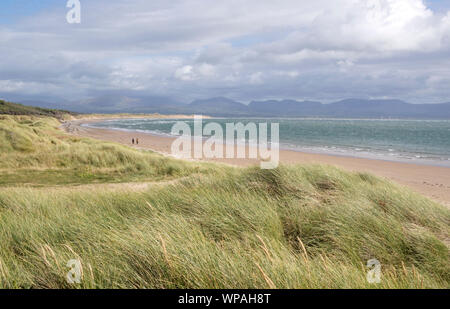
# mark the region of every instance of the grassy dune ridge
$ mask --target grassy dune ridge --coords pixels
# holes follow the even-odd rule
[[[206,172],[211,166],[179,161],[163,157],[154,153],[137,151],[117,144],[70,136],[59,130],[60,122],[53,118],[43,118],[32,116],[0,116],[0,184],[7,185],[23,184],[40,185],[77,184],[97,182],[118,182],[144,180],[154,181],[185,176],[195,172]]]
[[[59,122],[51,118],[2,116],[0,120],[0,185],[0,288],[424,288],[449,288],[450,279],[449,250],[450,228],[450,210],[404,188],[368,174],[345,172],[334,167],[313,165],[281,166],[276,170],[244,169],[211,164],[180,161],[110,143],[72,137],[58,130]],[[79,259],[83,267],[82,284],[70,285],[65,281],[69,259]],[[366,281],[366,262],[374,257],[382,263],[382,283],[373,285]],[[107,182],[159,181],[159,185],[138,189],[110,187]],[[83,172],[94,176],[82,178]]]
[[[69,118],[79,114],[71,112],[62,110],[36,107],[23,105],[21,104],[9,102],[0,99],[0,114],[15,115],[36,115],[52,117],[56,117],[62,119]]]

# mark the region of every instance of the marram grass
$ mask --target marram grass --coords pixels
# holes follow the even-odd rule
[[[160,181],[189,175],[195,173],[212,172],[211,164],[199,164],[175,160],[153,153],[135,150],[118,144],[71,136],[58,129],[61,124],[55,118],[43,118],[31,116],[14,116],[0,115],[0,185],[6,186],[23,185],[35,186],[113,182],[140,181]]]
[[[93,157],[106,143],[82,139],[74,143],[71,137],[47,127],[40,143],[30,136],[33,158],[27,161],[25,154],[19,167],[66,172],[74,169],[105,168],[122,152],[127,159],[119,168],[136,162],[148,162],[141,177],[166,179],[159,185],[137,190],[97,184],[87,181],[85,186],[65,185],[47,187],[43,181],[39,187],[12,183],[0,189],[0,288],[449,288],[450,276],[449,253],[450,213],[448,209],[406,189],[368,174],[345,172],[333,167],[308,165],[282,166],[275,170],[245,169],[178,161],[112,144],[107,145],[116,149],[111,158],[96,164],[73,155],[64,168],[44,159],[40,146],[50,147],[48,134],[58,134],[56,142],[62,149],[49,154],[55,159],[64,160],[67,146],[73,152],[89,152]],[[366,281],[366,261],[377,258],[382,264],[381,284],[371,284]],[[81,260],[82,278],[80,285],[66,282],[67,262],[72,259]],[[164,160],[178,168],[168,182],[163,169],[155,173],[151,166]],[[3,169],[14,175],[10,156],[30,150],[15,149],[3,154]],[[134,170],[122,170],[123,179],[130,180]],[[25,138],[28,124],[22,124]]]

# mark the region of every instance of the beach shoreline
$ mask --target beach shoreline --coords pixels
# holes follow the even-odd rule
[[[284,164],[322,164],[333,165],[354,172],[368,172],[395,182],[411,189],[445,205],[450,206],[450,168],[439,166],[362,158],[339,155],[324,154],[305,152],[294,150],[280,149],[280,162]],[[171,145],[175,137],[160,136],[148,133],[100,128],[95,128],[82,125],[103,120],[119,119],[113,116],[109,118],[83,118],[64,122],[62,128],[67,132],[74,135],[115,142],[142,149],[150,150],[165,155],[171,155]],[[201,161],[217,162],[239,166],[246,166],[257,165],[261,161],[254,159],[197,159]],[[131,138],[139,138],[139,146],[131,143]],[[157,118],[171,118],[162,115]],[[187,119],[191,116],[182,116]]]

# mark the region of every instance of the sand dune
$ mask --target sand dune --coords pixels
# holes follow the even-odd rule
[[[450,207],[450,168],[434,166],[376,160],[320,154],[315,154],[286,150],[280,150],[280,160],[284,163],[314,163],[335,165],[351,171],[369,172],[409,187],[418,192]],[[87,137],[116,142],[132,146],[131,141],[133,137],[139,139],[139,146],[133,145],[136,147],[148,149],[168,155],[171,151],[171,144],[174,138],[157,136],[150,134],[135,132],[128,132],[115,130],[84,127],[79,125],[95,120],[90,120],[78,120],[65,123],[63,126],[66,131],[72,134]],[[259,160],[245,159],[202,159],[205,160],[226,163],[241,166],[247,166],[259,164]]]

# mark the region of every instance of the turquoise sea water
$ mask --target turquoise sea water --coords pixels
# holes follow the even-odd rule
[[[379,159],[446,166],[450,167],[450,121],[410,120],[357,120],[335,119],[228,119],[203,119],[203,126],[209,122],[218,122],[225,130],[225,123],[241,123],[246,124],[250,122],[261,123],[279,123],[280,133],[280,147],[299,151]],[[121,119],[88,124],[88,126],[145,132],[160,135],[170,135],[172,126],[178,121],[183,121],[193,127],[193,120],[161,119]]]

